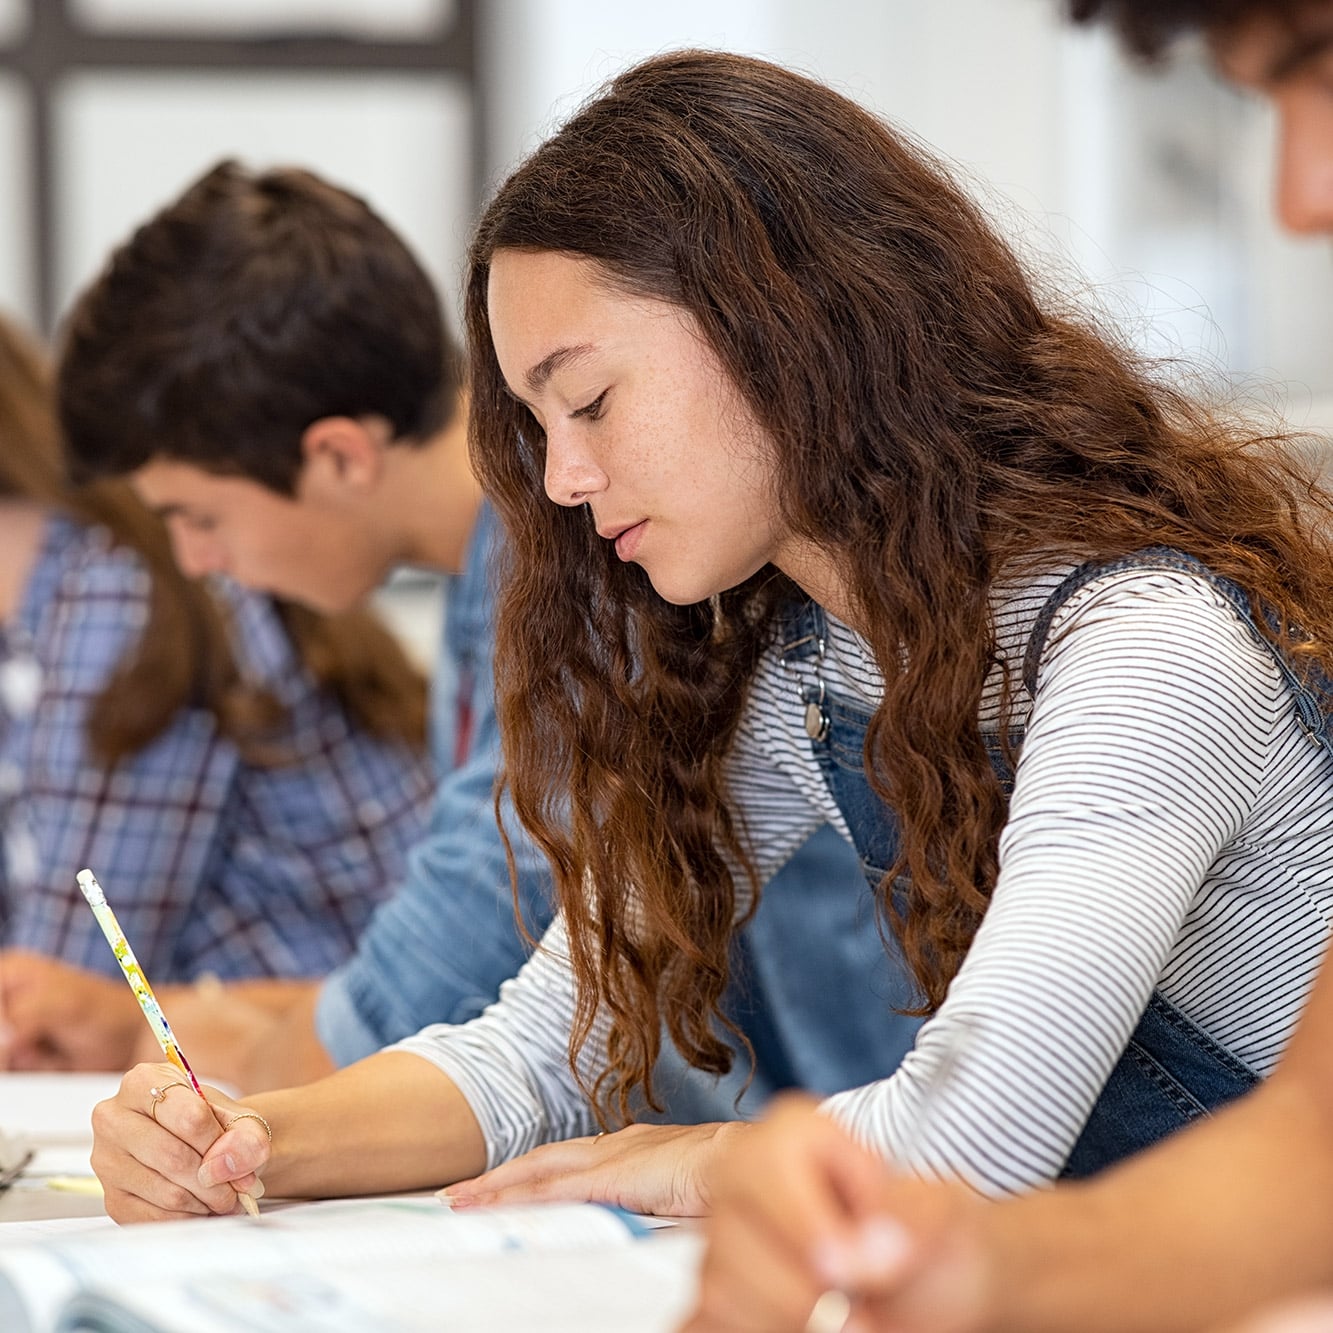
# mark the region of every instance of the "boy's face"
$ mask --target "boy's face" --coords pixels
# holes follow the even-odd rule
[[[1217,36],[1212,43],[1217,66],[1226,79],[1269,98],[1278,115],[1278,133],[1275,206],[1281,224],[1297,234],[1333,234],[1333,0],[1312,0],[1286,18],[1260,14]]]
[[[393,561],[381,534],[350,504],[336,505],[309,496],[299,482],[296,497],[285,497],[250,479],[211,473],[191,464],[159,458],[139,469],[130,479],[140,498],[165,520],[179,568],[189,577],[223,573],[242,585],[329,613],[346,610],[362,601],[385,577]]]

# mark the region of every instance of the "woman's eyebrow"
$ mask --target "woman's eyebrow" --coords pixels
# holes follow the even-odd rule
[[[592,344],[583,343],[564,346],[556,349],[530,368],[525,375],[525,382],[532,392],[540,393],[555,372],[585,359],[595,351]]]

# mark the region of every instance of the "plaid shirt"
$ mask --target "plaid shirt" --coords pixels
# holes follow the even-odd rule
[[[323,975],[348,955],[376,904],[396,885],[428,811],[431,783],[425,757],[365,735],[304,671],[268,600],[222,584],[241,672],[279,698],[289,711],[279,739],[295,756],[294,762],[267,769],[246,762],[207,712],[185,708],[149,746],[108,771],[90,759],[85,732],[88,710],[146,624],[149,577],[135,554],[110,544],[106,533],[53,515],[17,614],[0,634],[0,940],[114,976],[118,967],[74,881],[80,867],[93,868],[149,977],[162,982],[189,980],[207,971],[221,977]]]

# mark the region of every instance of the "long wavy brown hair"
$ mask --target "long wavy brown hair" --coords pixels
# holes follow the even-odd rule
[[[115,543],[134,550],[143,561],[150,579],[149,614],[142,634],[89,710],[88,737],[92,753],[108,767],[142,749],[165,730],[182,706],[212,711],[222,731],[254,762],[277,764],[289,758],[272,739],[284,716],[277,699],[241,677],[232,652],[226,616],[204,584],[188,580],[176,567],[164,525],[138,501],[126,483],[103,480],[76,488],[66,480],[55,418],[52,379],[44,351],[10,322],[0,318],[0,495],[27,499],[106,529]],[[358,613],[330,618],[283,602],[277,608],[305,666],[323,687],[333,692],[352,717],[374,734],[418,748],[425,744],[426,684],[393,638],[370,616]]]
[[[886,687],[865,743],[869,780],[902,818],[901,853],[886,882],[905,872],[912,883],[900,910],[880,895],[930,1008],[939,1004],[984,915],[997,873],[997,842],[1008,808],[982,739],[978,707],[996,653],[989,606],[994,581],[1063,562],[1169,544],[1237,580],[1272,613],[1271,633],[1301,658],[1333,663],[1333,558],[1319,532],[1329,505],[1281,451],[1170,389],[1107,337],[1045,300],[967,195],[918,147],[833,90],[771,64],[727,54],[682,52],[651,59],[618,77],[504,183],[483,217],[471,252],[467,296],[474,464],[507,522],[511,565],[498,616],[499,704],[508,781],[520,817],[550,858],[569,930],[579,998],[570,1058],[584,1045],[599,1005],[610,1012],[610,1064],[588,1089],[602,1115],[626,1116],[639,1086],[649,1099],[661,1025],[692,1065],[717,1072],[730,1062],[717,1028],[731,935],[748,899],[727,869],[732,857],[749,866],[730,804],[724,768],[757,661],[773,641],[776,617],[800,592],[771,566],[705,604],[670,606],[595,533],[588,513],[546,500],[542,428],[505,388],[487,323],[490,259],[506,247],[569,253],[595,262],[612,288],[673,303],[689,314],[748,403],[770,443],[786,528],[835,556]]]

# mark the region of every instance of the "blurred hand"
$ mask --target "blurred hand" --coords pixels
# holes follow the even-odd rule
[[[589,1200],[608,1203],[633,1211],[668,1216],[702,1216],[710,1210],[705,1181],[717,1159],[751,1128],[738,1122],[691,1126],[634,1125],[618,1132],[567,1140],[542,1146],[478,1177],[452,1185],[447,1192],[455,1208],[550,1200]]]
[[[239,1190],[257,1197],[264,1193],[258,1174],[270,1158],[270,1142],[264,1126],[241,1105],[212,1088],[205,1088],[206,1101],[197,1096],[173,1065],[162,1063],[138,1065],[124,1076],[118,1094],[93,1108],[94,1144],[90,1161],[104,1188],[107,1214],[120,1223],[236,1213]],[[155,1100],[152,1089],[165,1094]]]
[[[16,1070],[121,1070],[131,1062],[141,1031],[148,1031],[133,995],[122,980],[108,978],[33,952],[11,949],[0,952],[0,1013],[5,1031],[3,1066]]]
[[[275,1027],[277,1021],[269,1008],[244,999],[244,986],[214,984],[207,987],[180,985],[159,989],[157,994],[175,1035],[198,1075],[211,1077],[243,1091],[252,1089],[247,1067],[253,1050]],[[161,1051],[152,1029],[141,1018],[135,1033],[133,1054],[120,1068],[136,1061],[152,1062],[161,1058]]]
[[[986,1203],[963,1188],[903,1180],[804,1098],[785,1098],[765,1122],[752,1128],[736,1151],[720,1159],[708,1187],[713,1203],[697,1306],[681,1333],[801,1333],[822,1294],[839,1290],[852,1298],[847,1333],[979,1333],[984,1329],[989,1270],[975,1219]]]

